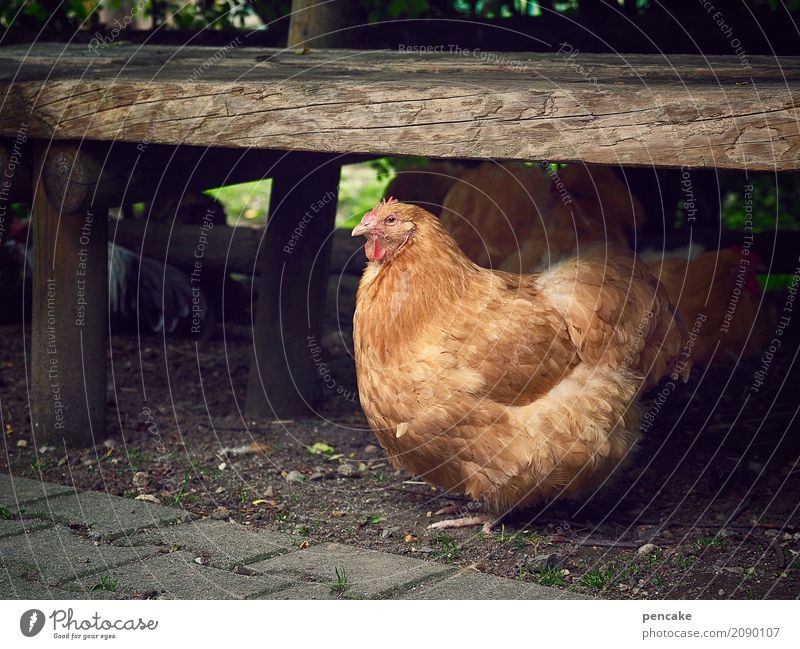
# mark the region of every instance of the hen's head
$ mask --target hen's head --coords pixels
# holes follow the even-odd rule
[[[414,205],[401,203],[393,198],[383,199],[380,204],[365,214],[360,223],[353,231],[351,236],[364,236],[368,239],[365,248],[366,255],[370,261],[384,262],[392,259],[398,254],[411,242],[423,223],[430,220],[439,221],[423,209]]]

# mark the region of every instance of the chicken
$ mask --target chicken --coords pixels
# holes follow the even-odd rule
[[[354,348],[360,400],[370,425],[394,465],[404,467],[431,484],[484,502],[491,511],[500,513],[562,496],[575,496],[588,487],[598,485],[629,455],[637,440],[638,394],[667,375],[685,380],[690,366],[680,363],[685,330],[676,319],[664,291],[641,262],[625,249],[592,251],[565,261],[542,274],[521,275],[481,268],[466,257],[438,219],[421,208],[389,199],[367,213],[352,234],[365,236],[368,262],[359,285],[354,320]]]
[[[604,242],[614,245],[627,245],[627,228],[635,229],[643,219],[643,208],[609,167],[573,165],[554,171],[548,166],[529,166],[515,163],[497,164],[487,162],[462,174],[460,181],[455,183],[445,198],[442,213],[442,222],[470,259],[482,266],[521,272],[531,272],[548,266],[590,244]]]
[[[436,215],[440,215],[443,202],[446,195],[463,171],[463,165],[448,161],[432,161],[428,164],[423,166],[413,166],[398,170],[396,175],[388,185],[386,189],[386,195],[402,195],[405,202],[417,205]]]
[[[706,252],[691,260],[678,256],[667,256],[650,264],[651,273],[659,279],[686,325],[692,330],[691,353],[695,366],[760,355],[769,339],[774,315],[762,299],[762,293],[755,274],[763,265],[755,253],[744,254],[738,248]]]
[[[108,305],[110,320],[116,330],[135,325],[137,321],[146,331],[171,333],[179,331],[186,333],[207,334],[211,326],[208,303],[204,294],[184,272],[168,264],[139,255],[109,241],[108,247],[109,299]],[[12,238],[5,242],[3,252],[0,256],[0,284],[7,277],[13,278],[20,296],[30,294],[30,284],[33,274],[31,248],[28,242],[28,222],[15,221],[12,227]],[[30,305],[26,303],[23,308],[29,309]],[[23,282],[28,285],[23,291]]]

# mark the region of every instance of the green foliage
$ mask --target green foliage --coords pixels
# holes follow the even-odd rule
[[[335,578],[331,583],[331,592],[338,595],[344,594],[350,587],[350,585],[344,568],[335,567]]]
[[[544,586],[563,586],[566,584],[563,573],[561,568],[543,568],[535,575],[539,583]]]
[[[434,550],[433,555],[434,558],[450,563],[459,558],[461,553],[456,541],[448,535],[440,534],[431,538],[430,543]]]
[[[100,591],[104,591],[113,592],[117,590],[118,586],[118,581],[112,578],[108,575],[102,575],[99,579],[98,583],[91,587],[92,592]]]
[[[768,232],[777,230],[800,230],[800,174],[750,174],[749,179],[743,178],[741,173],[720,173],[720,183],[724,197],[722,202],[723,222],[726,229],[743,230],[748,214],[747,210],[752,206],[752,226],[754,232]],[[748,206],[745,185],[753,185],[751,202]]]
[[[617,576],[616,570],[611,566],[607,566],[600,569],[594,569],[588,572],[581,577],[581,583],[585,586],[598,590],[603,590],[613,583]]]

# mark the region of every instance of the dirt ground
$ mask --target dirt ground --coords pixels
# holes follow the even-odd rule
[[[435,533],[425,527],[442,517],[431,513],[446,505],[470,506],[390,467],[358,408],[354,371],[345,346],[328,340],[320,360],[332,373],[316,418],[292,421],[243,421],[250,342],[247,328],[230,324],[205,341],[115,335],[111,339],[108,441],[88,450],[35,447],[29,423],[21,326],[0,327],[0,403],[5,451],[0,461],[0,471],[131,497],[147,494],[166,504],[182,506],[198,515],[232,519],[253,526],[273,525],[304,538],[300,545],[337,541],[441,562],[607,598],[796,598],[800,593],[800,515],[798,511],[800,488],[796,347],[784,348],[770,366],[765,384],[757,394],[750,390],[759,361],[700,371],[658,405],[658,390],[648,395],[654,423],[645,434],[635,461],[609,487],[578,502],[556,502],[513,517],[488,536],[469,529]]]

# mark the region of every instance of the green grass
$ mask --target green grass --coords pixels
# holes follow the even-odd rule
[[[331,583],[330,589],[332,594],[343,595],[350,587],[346,573],[344,568],[335,567],[335,579]]]
[[[460,550],[454,538],[444,534],[439,534],[431,538],[430,543],[434,551],[432,555],[436,559],[445,561],[449,563],[458,559],[461,554]]]
[[[598,590],[602,590],[610,586],[617,577],[617,572],[611,565],[600,569],[594,569],[588,572],[581,577],[581,583],[585,586]]]
[[[695,548],[702,551],[708,549],[717,550],[721,549],[723,545],[723,540],[717,536],[702,536],[695,540]]]
[[[239,501],[240,505],[246,505],[248,502],[250,497],[249,492],[247,489],[242,489],[239,494]]]
[[[508,545],[514,550],[519,551],[524,550],[526,546],[535,545],[546,541],[547,537],[539,533],[526,531],[521,531],[511,534],[506,533],[505,525],[501,525],[500,532],[498,535],[492,537],[495,542],[502,545]]]
[[[695,561],[696,561],[696,557],[686,555],[682,553],[678,553],[673,559],[674,566],[680,570],[684,570],[692,566]]]
[[[184,472],[183,480],[174,498],[174,504],[178,506],[182,506],[184,498],[185,498],[188,490],[188,486],[190,477],[190,473],[188,470]]]
[[[343,166],[341,174],[336,219],[337,227],[352,229],[360,220],[365,212],[373,208],[384,196],[385,189],[394,174],[391,164],[387,162],[380,169],[377,162],[363,163]],[[268,179],[213,189],[205,193],[224,204],[229,225],[244,225],[263,226],[267,223],[272,181]]]
[[[100,591],[104,591],[113,592],[117,590],[118,586],[118,581],[113,579],[108,575],[102,575],[99,579],[98,583],[91,587],[92,592]]]
[[[554,568],[544,568],[533,574],[539,583],[544,586],[562,586],[566,585],[562,569],[553,567]]]
[[[43,458],[32,461],[30,466],[33,471],[41,473],[47,468],[48,464],[47,460]]]
[[[14,518],[14,516],[10,509],[4,506],[0,506],[0,519],[5,520],[10,520]]]

